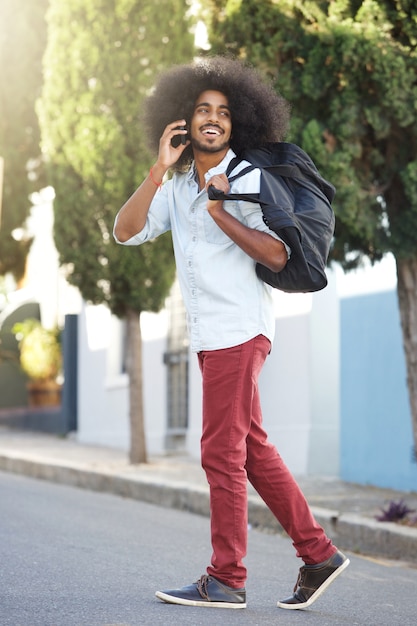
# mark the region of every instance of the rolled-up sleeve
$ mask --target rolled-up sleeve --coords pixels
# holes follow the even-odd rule
[[[172,183],[169,181],[162,186],[161,190],[157,192],[150,206],[148,214],[144,228],[129,239],[123,242],[119,241],[115,233],[115,229],[119,214],[116,215],[113,231],[113,236],[116,242],[125,245],[140,245],[159,236],[171,228],[170,221],[168,197],[169,187]]]

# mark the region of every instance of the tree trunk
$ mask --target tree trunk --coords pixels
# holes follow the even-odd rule
[[[143,397],[142,364],[142,343],[140,327],[140,314],[132,309],[129,309],[126,316],[127,328],[127,357],[126,361],[127,372],[129,376],[129,407],[130,429],[130,448],[129,459],[132,464],[143,463],[147,463],[147,455],[144,422]]]
[[[400,314],[407,370],[407,381],[412,420],[413,433],[414,439],[414,458],[417,458],[417,258],[402,260],[396,260],[398,285],[397,286]]]

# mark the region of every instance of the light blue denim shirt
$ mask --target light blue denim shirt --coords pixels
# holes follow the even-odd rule
[[[128,245],[140,245],[171,229],[178,276],[187,314],[191,348],[194,352],[227,348],[247,341],[261,333],[273,342],[275,326],[271,288],[257,277],[255,271],[255,262],[218,227],[206,209],[208,196],[205,190],[199,192],[194,167],[186,174],[175,173],[172,179],[166,182],[155,196],[150,207],[145,228],[123,244]],[[261,209],[258,204],[239,201],[225,201],[224,208],[248,227],[269,233],[278,238],[263,222]],[[256,169],[232,183],[231,193],[258,193],[260,172]],[[234,155],[230,149],[220,164],[206,173],[206,181],[216,174],[223,173]],[[248,162],[242,162],[235,170],[247,166]]]

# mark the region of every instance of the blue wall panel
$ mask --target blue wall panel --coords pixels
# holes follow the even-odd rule
[[[389,291],[341,300],[341,478],[346,481],[396,489],[417,491],[417,465],[413,457],[413,442],[411,418],[406,381],[406,371],[396,291]]]

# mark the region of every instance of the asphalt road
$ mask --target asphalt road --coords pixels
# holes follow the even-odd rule
[[[190,584],[204,572],[210,552],[208,519],[176,510],[167,509],[111,495],[86,491],[0,472],[0,626],[157,626],[278,625],[339,626],[415,626],[417,603],[417,570],[404,563],[372,560],[350,554],[351,566],[310,609],[303,611],[285,611],[276,607],[276,600],[288,596],[295,582],[300,564],[289,539],[256,531],[250,531],[248,557],[247,610],[233,610],[184,607],[163,604],[154,597],[155,590]]]

